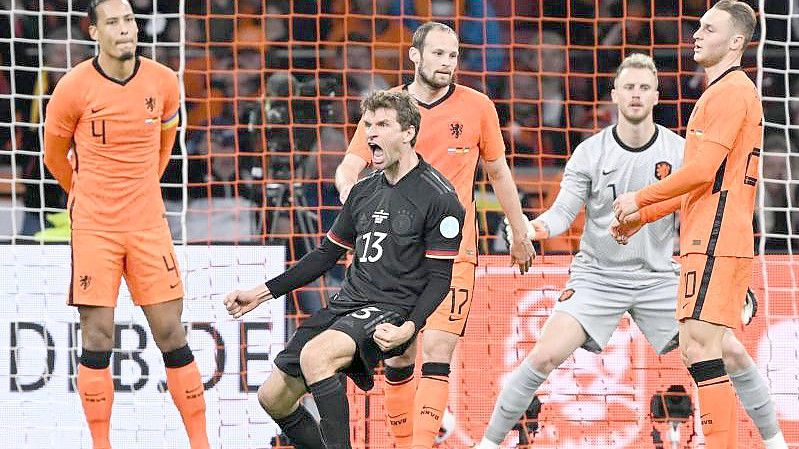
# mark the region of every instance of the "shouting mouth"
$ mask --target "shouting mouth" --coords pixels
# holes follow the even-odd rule
[[[372,153],[372,161],[374,165],[380,165],[385,161],[385,157],[384,150],[377,144],[373,142],[369,142],[368,145]]]

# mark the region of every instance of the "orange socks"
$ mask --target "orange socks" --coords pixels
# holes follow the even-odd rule
[[[192,449],[210,449],[206,432],[204,389],[199,372],[190,349],[187,345],[163,355],[167,374],[167,384],[174,402],[181,414],[187,431]],[[111,449],[109,435],[114,389],[111,373],[109,368],[111,351],[103,352],[88,351],[84,350],[81,355],[80,365],[78,369],[77,382],[78,389],[92,437],[94,449]]]
[[[701,423],[707,449],[735,449],[737,445],[736,411],[737,403],[734,391],[721,359],[714,359],[699,362],[690,366],[689,370],[698,387],[700,415]]]
[[[114,388],[110,368],[108,367],[111,353],[87,351],[83,351],[77,375],[77,387],[82,403],[86,419],[91,433],[94,449],[111,449],[109,436],[110,428],[110,421],[114,396]],[[100,361],[99,365],[106,367],[98,368],[86,366],[87,360],[93,358],[105,358],[105,362]],[[87,362],[96,367],[98,363]]]
[[[180,413],[190,441],[191,449],[209,449],[209,444],[206,429],[204,390],[200,374],[188,345],[167,353],[163,353],[167,376],[167,385],[174,402]]]
[[[386,380],[384,406],[387,414],[388,423],[398,449],[409,449],[412,443],[413,435],[413,420],[414,400],[417,388],[417,384],[414,374],[414,364],[407,367],[395,368],[386,365],[385,372]]]
[[[737,403],[734,402],[730,408],[729,411],[730,416],[729,420],[730,426],[728,433],[728,442],[727,449],[737,449],[737,410]],[[733,395],[733,399],[737,396]]]
[[[441,426],[441,422],[447,405],[449,390],[449,377],[450,367],[448,363],[423,363],[422,368],[422,376],[415,397],[415,419],[413,425],[413,437],[412,448],[417,449],[431,449]]]

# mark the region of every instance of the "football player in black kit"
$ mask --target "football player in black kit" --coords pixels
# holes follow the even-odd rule
[[[449,291],[453,262],[460,245],[464,211],[451,184],[413,150],[421,118],[413,99],[405,92],[377,91],[363,100],[361,108],[375,173],[356,183],[334,224],[321,245],[284,273],[251,290],[232,292],[224,299],[228,312],[237,319],[263,302],[281,296],[314,280],[331,268],[349,249],[355,252],[339,293],[321,310],[305,321],[275,359],[276,367],[258,391],[259,403],[299,449],[350,449],[348,402],[345,389],[336,373],[344,372],[365,392],[373,387],[372,369],[381,360],[400,355],[414,342],[418,331]],[[318,407],[321,420],[319,426],[298,401],[307,391],[311,392]]]

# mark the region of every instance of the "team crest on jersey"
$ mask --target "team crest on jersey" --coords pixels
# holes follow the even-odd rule
[[[454,122],[449,125],[450,127],[450,132],[453,137],[458,138],[462,135],[463,131],[463,127],[462,123],[458,122]]]
[[[572,297],[576,290],[572,289],[566,289],[564,290],[563,290],[559,298],[558,297],[558,302],[562,302],[566,301]]]
[[[154,97],[146,97],[145,100],[145,106],[149,112],[154,112],[155,106],[155,101]]]
[[[391,219],[391,227],[393,232],[397,234],[403,235],[408,234],[412,227],[413,215],[411,211],[405,209],[401,209],[394,218]]]
[[[661,180],[670,175],[672,171],[672,166],[669,162],[665,161],[661,161],[655,164],[655,175],[656,179]]]

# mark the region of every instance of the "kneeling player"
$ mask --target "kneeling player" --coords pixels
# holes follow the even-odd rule
[[[320,246],[283,274],[251,290],[231,292],[225,300],[229,313],[238,318],[266,300],[283,295],[314,280],[332,267],[348,249],[355,253],[339,293],[330,301],[329,305],[304,322],[275,361],[276,369],[258,391],[259,403],[299,448],[350,448],[347,392],[336,373],[344,372],[365,392],[373,387],[372,369],[381,360],[402,354],[413,342],[418,331],[449,291],[453,261],[460,245],[464,211],[451,184],[414,151],[420,120],[419,112],[410,96],[403,92],[375,92],[363,101],[362,108],[366,134],[376,172],[355,185],[330,231]],[[321,418],[319,427],[298,401],[308,390],[313,394]]]

